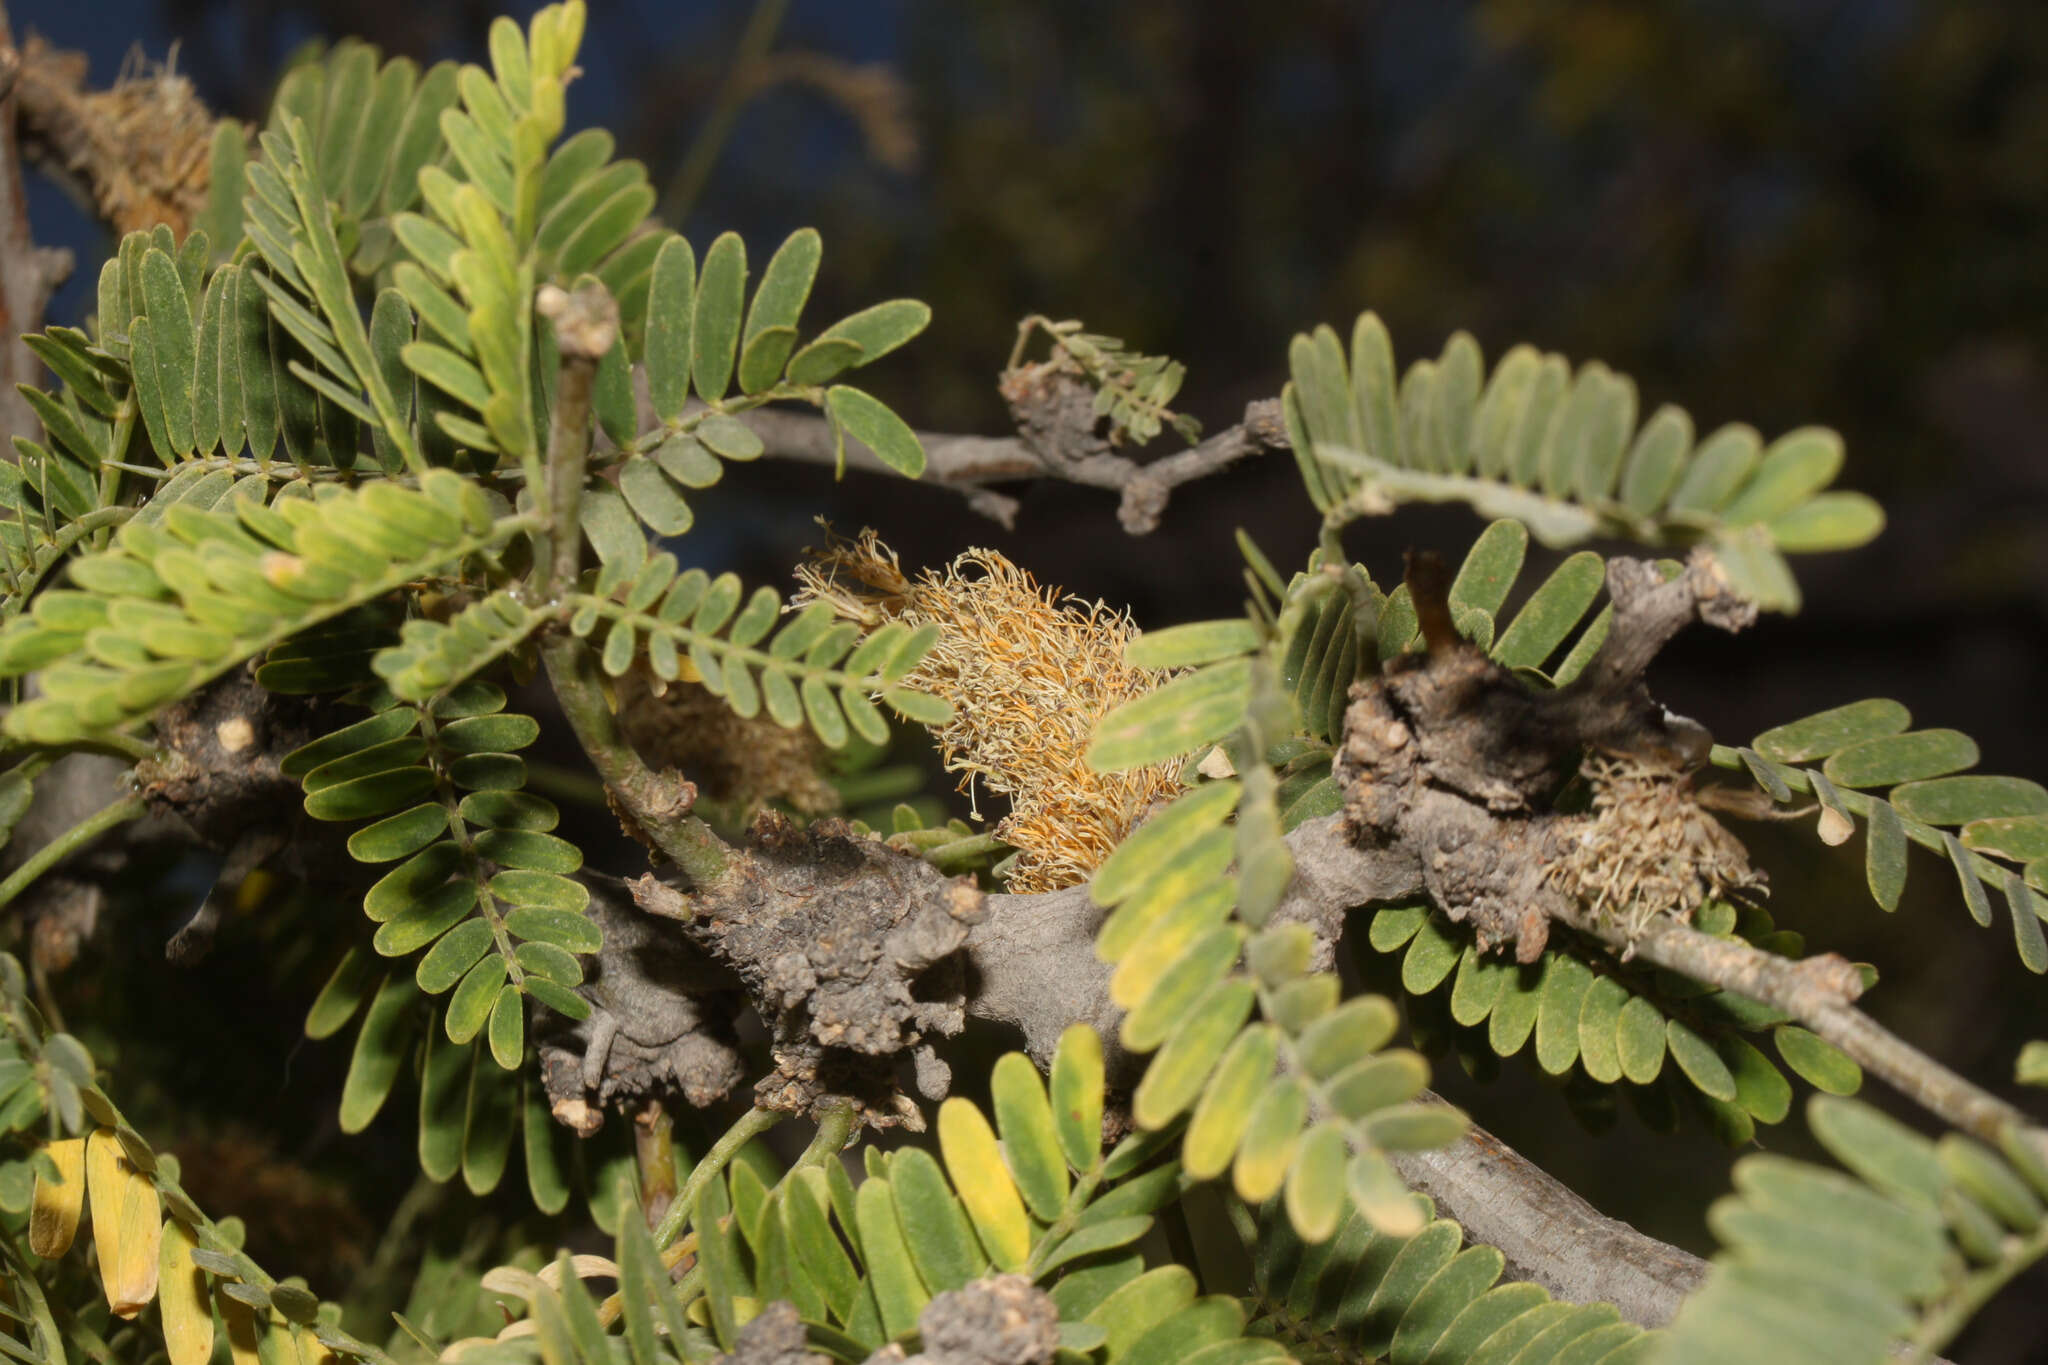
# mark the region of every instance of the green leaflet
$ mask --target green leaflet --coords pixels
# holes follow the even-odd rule
[[[1421,1214],[1409,1234],[1376,1232],[1360,1213],[1342,1207],[1339,1229],[1319,1246],[1304,1245],[1277,1201],[1260,1209],[1255,1277],[1261,1314],[1250,1330],[1272,1334],[1313,1336],[1364,1359],[1386,1358],[1401,1365],[1506,1358],[1580,1309],[1552,1301],[1538,1285],[1498,1281],[1505,1262],[1499,1251],[1479,1244],[1460,1251],[1464,1233],[1456,1222],[1430,1218],[1426,1205],[1409,1205]],[[1609,1346],[1656,1337],[1634,1326],[1616,1324],[1613,1308],[1598,1304],[1583,1322],[1586,1330],[1620,1325]]]
[[[2048,948],[2037,923],[2042,909],[2017,866],[2037,858],[2035,828],[2048,819],[2048,790],[2025,779],[1962,772],[1979,758],[1978,746],[1966,734],[1946,729],[1911,731],[1908,710],[1896,701],[1873,699],[1837,707],[1775,728],[1757,737],[1750,750],[1714,746],[1710,760],[1723,768],[1746,767],[1754,780],[1780,802],[1810,791],[1823,808],[1821,837],[1839,842],[1853,829],[1855,814],[1867,817],[1866,880],[1873,898],[1886,911],[1898,905],[1909,867],[1907,844],[1913,841],[1946,855],[1954,866],[1968,913],[1982,926],[1994,918],[1986,886],[1994,886],[2023,911],[2012,919],[2016,951],[2030,971],[2048,971]],[[1787,764],[1824,759],[1820,772],[1794,769]]]
[[[1940,1305],[1968,1275],[1997,1284],[2033,1254],[2004,1233],[2040,1227],[2038,1189],[2032,1179],[1986,1146],[1952,1133],[1934,1143],[1857,1101],[1818,1097],[1809,1105],[1809,1120],[1817,1137],[1854,1175],[1773,1156],[1748,1157],[1735,1168],[1736,1193],[1713,1206],[1709,1220],[1724,1249],[1706,1283],[1687,1303],[1673,1325],[1666,1358],[1688,1362],[1734,1361],[1768,1336],[1775,1358],[1797,1361],[1837,1359],[1848,1348],[1875,1359],[1897,1341],[1916,1336],[1937,1345],[1944,1336],[1928,1331]]]
[[[643,647],[655,674],[667,682],[680,677],[686,660],[698,682],[742,716],[756,715],[766,701],[769,715],[783,725],[807,724],[829,748],[843,748],[856,733],[872,744],[886,739],[886,723],[868,697],[875,693],[897,714],[931,726],[945,723],[952,711],[942,699],[898,685],[936,641],[935,630],[913,635],[898,623],[883,627],[861,644],[853,626],[834,626],[830,604],[816,603],[769,635],[779,618],[780,600],[770,588],[757,589],[742,610],[740,579],[730,573],[710,581],[699,569],[677,576],[672,556],[648,557],[630,515],[615,523],[609,510],[596,520],[588,510],[597,500],[587,496],[585,527],[602,552],[616,538],[611,565],[633,562],[636,572],[629,576],[606,570],[613,596],[572,593],[567,601],[573,631],[588,634],[605,624],[604,668],[614,676],[624,671]]]
[[[841,461],[843,465],[843,437],[849,435],[868,447],[883,464],[907,477],[918,478],[925,469],[925,454],[920,440],[908,425],[883,403],[861,390],[845,385],[835,385],[826,392],[826,409],[836,431],[841,433]]]
[[[192,629],[176,633],[130,628],[139,647],[126,667],[97,662],[81,665],[46,685],[45,695],[9,713],[13,733],[50,740],[108,728],[145,713],[170,698],[160,688],[138,688],[156,659],[193,664],[178,682],[186,690],[302,631],[510,535],[513,529],[492,521],[475,486],[446,471],[432,471],[418,494],[386,486],[329,496],[320,505],[326,519],[319,527],[301,518],[296,556],[269,548],[240,532],[233,512],[217,508],[172,523],[170,536],[126,532],[101,556],[150,565],[204,539],[223,567],[209,570],[210,587],[185,589],[179,611],[151,618],[205,630],[204,642]],[[375,517],[374,507],[400,504],[455,510],[459,515],[425,519],[439,534],[411,541],[408,551],[394,555],[325,532],[353,516]],[[250,588],[254,595],[231,599],[243,624],[232,637],[223,636],[195,615],[215,600],[216,586],[234,582],[241,571],[276,593]],[[0,633],[0,665],[18,670],[38,640],[63,637],[31,618],[19,618]],[[313,504],[296,498],[279,505],[314,513]]]
[[[1454,335],[1437,361],[1417,362],[1397,386],[1385,329],[1369,313],[1358,320],[1348,361],[1334,331],[1326,326],[1293,341],[1284,406],[1308,493],[1319,510],[1348,519],[1393,501],[1464,501],[1485,515],[1514,517],[1548,545],[1565,545],[1602,533],[1663,545],[1709,535],[1736,587],[1766,607],[1792,610],[1798,598],[1784,571],[1781,551],[1852,547],[1876,532],[1882,520],[1866,497],[1821,493],[1839,470],[1842,444],[1832,433],[1811,427],[1790,433],[1759,455],[1754,434],[1741,427],[1709,439],[1688,459],[1690,424],[1667,408],[1638,436],[1633,383],[1590,361],[1572,377],[1563,358],[1516,349],[1482,387],[1477,345],[1465,334]],[[1820,495],[1831,501],[1807,511]]]
[[[1118,771],[1166,761],[1223,738],[1242,722],[1250,673],[1249,661],[1234,660],[1210,665],[1119,707],[1099,723],[1085,758],[1098,771]]]

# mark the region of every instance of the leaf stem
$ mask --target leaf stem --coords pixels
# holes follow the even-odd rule
[[[1910,1337],[1913,1361],[1926,1361],[1950,1342],[1990,1299],[2018,1275],[2048,1254],[2048,1220],[2044,1222],[2024,1238],[2008,1238],[2005,1257],[1994,1264],[1976,1269],[1962,1280],[1951,1296],[1935,1305]]]
[[[1901,829],[1909,839],[1945,858],[1949,858],[1950,852],[1942,829],[1898,812]],[[1969,853],[1969,870],[1982,882],[1994,889],[2002,889],[2009,866],[1972,849]],[[1867,792],[1837,787],[1835,793],[1844,810],[1867,820],[1876,806],[1890,804],[1886,799]],[[1812,782],[1805,771],[1793,765],[1761,759],[1795,793],[1815,795]],[[1709,752],[1709,761],[1716,767],[1754,777],[1741,757],[1741,749],[1716,743]]]
[[[0,907],[4,907],[46,871],[106,831],[144,814],[146,807],[141,795],[130,793],[82,820],[41,847],[0,884]]]
[[[742,1115],[695,1165],[653,1233],[654,1245],[659,1251],[675,1240],[694,1208],[699,1194],[730,1162],[748,1142],[774,1128],[790,1116],[786,1112],[756,1108]]]

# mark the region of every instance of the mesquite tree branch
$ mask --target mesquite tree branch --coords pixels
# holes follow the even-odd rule
[[[1690,1253],[1643,1234],[1625,1222],[1605,1216],[1568,1187],[1476,1124],[1457,1142],[1443,1149],[1388,1154],[1407,1185],[1434,1200],[1439,1214],[1461,1224],[1470,1243],[1492,1245],[1506,1256],[1505,1277],[1534,1281],[1562,1300],[1613,1302],[1626,1319],[1650,1328],[1666,1324],[1707,1272],[1707,1263]]]
[[[1777,1008],[1956,1129],[1995,1144],[2003,1127],[2030,1122],[2020,1110],[1961,1077],[1886,1029],[1853,1005],[1863,988],[1855,965],[1832,953],[1793,962],[1745,943],[1706,935],[1674,919],[1657,919],[1632,937],[1624,927],[1574,908],[1560,916],[1574,927],[1640,959]]]
[[[1246,457],[1289,447],[1277,398],[1248,404],[1242,420],[1185,450],[1145,463],[1108,450],[1063,448],[1022,436],[995,437],[919,432],[929,463],[921,481],[977,492],[994,483],[1053,478],[1120,493],[1119,521],[1127,532],[1138,536],[1156,529],[1174,488],[1225,469]],[[813,463],[834,464],[836,443],[823,417],[776,409],[759,409],[741,417],[762,438],[767,455]],[[888,472],[881,462],[855,440],[847,440],[848,466],[872,472]]]
[[[1052,478],[1120,493],[1119,520],[1129,534],[1140,535],[1156,530],[1174,488],[1224,470],[1247,457],[1290,448],[1278,398],[1249,403],[1240,422],[1187,449],[1143,463],[1083,433],[1035,428],[1004,437],[919,431],[928,464],[919,481],[956,489],[968,496],[970,508],[1008,527],[1013,523],[1018,502],[990,485]],[[737,414],[762,440],[766,457],[833,466],[838,460],[838,440],[823,416],[789,409],[763,407]],[[847,467],[891,478],[902,477],[850,435],[844,443]],[[647,393],[644,370],[636,368],[640,428],[651,432],[659,422]]]

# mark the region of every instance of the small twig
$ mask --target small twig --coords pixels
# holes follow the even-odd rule
[[[8,904],[46,871],[103,833],[125,822],[139,818],[147,812],[145,802],[139,794],[130,794],[101,809],[43,845],[0,884],[0,908]]]
[[[534,309],[553,326],[562,363],[546,458],[551,554],[535,564],[533,587],[535,599],[546,603],[554,593],[573,589],[580,572],[582,537],[578,516],[591,443],[591,397],[597,365],[617,338],[619,322],[616,305],[602,285],[592,282],[569,293],[551,285],[540,290]]]
[[[728,851],[706,823],[691,814],[696,788],[676,773],[650,771],[620,733],[590,650],[574,636],[558,634],[543,645],[542,657],[556,695],[579,740],[609,792],[644,835],[700,885],[716,878],[726,865]],[[535,565],[529,591],[541,602],[575,587],[581,571],[582,534],[577,517],[591,443],[591,391],[598,360],[610,350],[618,331],[617,305],[602,285],[590,284],[569,293],[552,286],[540,290],[535,310],[552,323],[561,357],[561,373],[546,458],[551,546]]]
[[[1119,520],[1129,534],[1144,535],[1156,529],[1174,488],[1215,473],[1248,456],[1289,448],[1277,398],[1248,404],[1242,422],[1208,437],[1195,446],[1145,464],[1120,454],[1094,452],[1063,459],[1058,452],[1040,452],[1018,436],[997,437],[921,432],[918,437],[927,454],[927,469],[920,481],[958,489],[974,500],[975,509],[1007,525],[1016,510],[1016,501],[986,488],[990,484],[1053,478],[1121,493]],[[825,418],[788,410],[763,408],[739,416],[762,440],[768,456],[810,463],[836,464],[838,446]],[[867,472],[895,474],[855,439],[846,440],[847,466]],[[643,426],[651,426],[651,413],[642,413]]]
[[[1536,1282],[1560,1299],[1582,1302],[1612,1301],[1627,1319],[1649,1328],[1665,1325],[1706,1274],[1708,1264],[1690,1253],[1647,1236],[1622,1221],[1605,1216],[1576,1193],[1476,1124],[1459,1141],[1444,1149],[1389,1154],[1406,1184],[1436,1201],[1439,1215],[1459,1222],[1469,1243],[1495,1246],[1506,1256],[1508,1277]]]
[[[2029,1122],[2019,1110],[1953,1072],[1881,1026],[1852,1004],[1863,988],[1855,967],[1834,953],[1796,961],[1762,951],[1746,943],[1709,936],[1667,916],[1655,919],[1632,939],[1624,926],[1582,911],[1575,906],[1561,916],[1574,927],[1640,959],[1780,1010],[1955,1128],[1994,1144],[2004,1126]]]

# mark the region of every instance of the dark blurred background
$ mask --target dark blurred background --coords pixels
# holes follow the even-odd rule
[[[873,373],[873,387],[921,428],[996,433],[1006,418],[992,382],[1026,313],[1070,317],[1188,363],[1184,404],[1213,430],[1280,386],[1291,333],[1376,308],[1408,358],[1467,328],[1493,357],[1518,341],[1608,362],[1637,380],[1645,413],[1666,400],[1688,407],[1701,430],[1742,419],[1770,434],[1810,421],[1838,427],[1851,451],[1844,482],[1885,502],[1891,529],[1863,552],[1798,561],[1806,609],[1739,638],[1686,638],[1657,668],[1659,695],[1730,742],[1836,702],[1883,694],[1980,738],[1990,770],[2048,779],[2048,536],[2048,5],[1990,0],[1529,0],[1238,3],[1233,0],[708,0],[594,3],[570,123],[607,125],[665,188],[664,209],[698,244],[736,228],[758,262],[795,226],[815,224],[828,244],[813,321],[901,293],[933,302],[932,331]],[[1245,524],[1282,564],[1306,554],[1313,524],[1290,461],[1280,457],[1180,491],[1159,533],[1124,537],[1110,497],[1064,486],[1026,488],[1015,532],[972,517],[953,495],[781,466],[732,478],[684,550],[779,582],[822,511],[846,529],[873,524],[915,565],[992,544],[1052,583],[1128,606],[1145,626],[1234,612],[1240,595],[1229,529]],[[1881,968],[1872,1010],[1911,1039],[2003,1091],[2019,1040],[2047,1033],[2041,984],[2017,967],[2007,929],[1972,926],[1946,869],[1917,853],[1905,906],[1887,919],[1861,893],[1861,843],[1824,851],[1806,826],[1744,832],[1773,873],[1779,921]],[[308,42],[355,33],[396,54],[479,59],[494,5],[467,0],[16,0],[13,24],[90,54],[96,82],[112,79],[130,50],[177,63],[218,111],[259,119],[279,65]],[[1613,1213],[1704,1251],[1703,1204],[1724,1186],[1729,1154],[1705,1139],[1649,1140],[1631,1117],[1594,1139],[1518,1064],[1485,1090],[1445,1083],[1487,1123]],[[2045,1358],[2040,1276],[2010,1291],[1953,1354],[1976,1362]],[[1478,525],[1468,515],[1407,515],[1354,530],[1349,546],[1385,581],[1409,545],[1460,553]],[[53,189],[37,189],[35,231],[95,261],[106,243]],[[1779,1150],[1808,1151],[1796,1121],[1759,1138]],[[75,284],[52,311],[71,322],[88,304]]]

